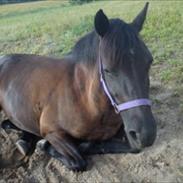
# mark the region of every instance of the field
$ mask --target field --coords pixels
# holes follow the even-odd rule
[[[74,173],[68,170],[58,161],[45,155],[37,149],[30,159],[22,166],[18,168],[4,169],[0,169],[0,183],[9,182],[90,182],[88,183],[98,182],[183,182],[183,50],[183,2],[179,1],[150,1],[150,6],[145,25],[141,35],[151,51],[154,58],[154,62],[152,66],[150,75],[151,83],[151,97],[153,101],[153,112],[156,118],[158,126],[158,132],[156,141],[152,147],[145,149],[142,153],[138,154],[99,155],[88,157],[89,161],[89,167],[87,171],[83,173]],[[92,30],[93,26],[93,18],[97,10],[102,8],[109,17],[118,17],[128,22],[132,21],[145,4],[143,1],[99,1],[81,5],[72,5],[64,1],[47,1],[30,3],[6,5],[0,6],[0,55],[12,53],[30,53],[60,57],[71,49],[75,42],[83,35]],[[4,137],[0,132],[0,157],[7,158],[12,156],[14,147],[10,139]],[[14,141],[17,135],[13,133],[9,135]]]

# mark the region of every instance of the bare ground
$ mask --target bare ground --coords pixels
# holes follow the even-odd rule
[[[152,147],[147,148],[139,154],[129,154],[107,155],[97,155],[88,157],[89,166],[87,171],[82,173],[81,172],[77,173],[72,172],[66,169],[59,161],[49,157],[38,149],[34,153],[26,163],[18,168],[14,168],[0,169],[0,183],[11,182],[51,182],[55,183],[60,182],[86,182],[90,183],[97,182],[168,182],[183,182],[183,109],[180,95],[174,90],[172,86],[167,87],[161,83],[154,76],[152,79],[151,93],[151,97],[153,100],[153,112],[157,120],[158,126],[158,132],[156,141]],[[3,137],[1,129],[0,134],[0,160],[15,157],[17,158],[15,148],[12,142],[18,137],[14,132],[10,134],[11,139]]]

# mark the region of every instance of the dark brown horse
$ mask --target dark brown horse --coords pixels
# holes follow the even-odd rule
[[[139,36],[139,33],[142,28],[146,15],[148,4],[146,4],[144,8],[132,23],[128,24],[119,19],[108,19],[101,9],[98,11],[95,17],[95,30],[85,36],[78,41],[70,53],[62,59],[51,58],[42,56],[17,54],[15,55],[8,55],[0,57],[0,105],[14,125],[26,133],[30,135],[30,138],[39,137],[46,139],[49,143],[45,148],[49,154],[59,159],[69,168],[73,170],[84,170],[86,167],[86,162],[81,155],[82,151],[90,154],[99,153],[109,153],[132,152],[139,151],[144,147],[152,145],[156,136],[156,124],[152,114],[149,99],[149,79],[148,72],[153,59],[149,51]],[[112,138],[120,129],[124,129],[128,143]],[[93,143],[83,143],[85,141]],[[101,143],[94,143],[98,141]]]

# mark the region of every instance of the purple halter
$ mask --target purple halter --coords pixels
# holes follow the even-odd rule
[[[135,107],[142,106],[151,106],[151,100],[147,99],[148,98],[143,98],[137,99],[123,103],[119,104],[117,104],[111,95],[107,85],[104,78],[103,73],[103,67],[100,55],[100,50],[99,52],[99,68],[100,80],[102,84],[105,94],[107,95],[110,101],[116,112],[116,113],[120,113],[122,111],[130,109]]]

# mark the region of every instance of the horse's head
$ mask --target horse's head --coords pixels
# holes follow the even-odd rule
[[[102,10],[98,11],[95,17],[95,29],[100,38],[99,53],[99,60],[102,64],[102,73],[109,91],[112,97],[117,104],[126,103],[124,102],[133,101],[137,99],[148,99],[149,95],[149,72],[150,66],[153,60],[152,56],[150,52],[142,40],[140,39],[139,34],[142,28],[145,19],[148,6],[148,2],[144,8],[134,20],[132,23],[128,24],[123,21],[119,19],[113,19],[109,20]],[[120,112],[125,127],[125,131],[130,145],[133,149],[139,150],[144,147],[152,145],[155,139],[156,135],[156,123],[149,105],[144,104],[134,107],[134,106]]]

